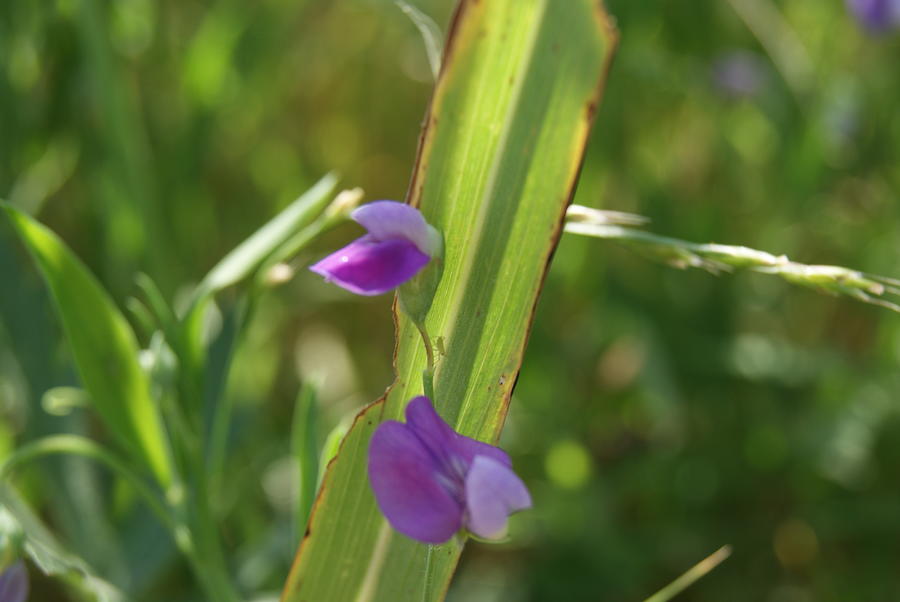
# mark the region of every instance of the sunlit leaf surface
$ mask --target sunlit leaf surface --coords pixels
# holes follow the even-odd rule
[[[443,278],[426,322],[433,339],[441,338],[446,355],[439,359],[436,375],[436,408],[462,433],[492,442],[498,437],[522,359],[533,310],[577,175],[588,130],[615,39],[599,3],[594,0],[541,1],[462,1],[452,24],[441,74],[427,119],[409,199],[445,234],[446,254]],[[327,474],[308,529],[284,592],[284,600],[420,600],[424,593],[426,547],[391,531],[378,511],[366,478],[366,451],[371,434],[382,420],[399,418],[408,399],[422,391],[420,376],[426,357],[414,326],[398,315],[397,379],[386,396],[360,414]],[[434,549],[428,598],[442,598],[460,554],[458,547],[447,545]]]

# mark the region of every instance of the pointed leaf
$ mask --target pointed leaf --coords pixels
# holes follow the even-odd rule
[[[12,224],[34,258],[50,290],[85,389],[89,392],[92,404],[118,443],[145,467],[165,486],[172,481],[172,468],[167,442],[158,410],[151,397],[148,378],[138,363],[139,348],[133,330],[97,280],[53,232],[9,205],[2,204]]]
[[[587,135],[616,37],[598,0],[462,0],[452,23],[443,66],[427,119],[409,202],[420,207],[426,219],[443,233],[446,247],[444,273],[425,323],[433,339],[442,338],[446,355],[438,361],[435,382],[437,410],[463,434],[492,442],[498,437],[521,362],[537,298],[577,176]],[[427,547],[392,531],[376,507],[366,476],[367,451],[373,431],[384,419],[400,419],[407,400],[421,393],[425,352],[414,325],[398,314],[397,378],[386,396],[360,413],[326,475],[308,528],[283,594],[284,602],[311,600],[354,601],[442,599],[461,551],[452,544],[435,547],[426,572]]]
[[[199,287],[198,293],[203,294],[213,293],[236,283],[252,274],[270,256],[306,225],[310,224],[325,208],[330,200],[329,196],[337,182],[337,176],[329,172],[321,180],[225,256],[206,276]]]

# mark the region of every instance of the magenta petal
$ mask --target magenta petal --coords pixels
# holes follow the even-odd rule
[[[21,561],[12,565],[0,575],[0,602],[25,602],[28,596],[29,588],[27,569]]]
[[[487,539],[501,539],[506,533],[508,514],[531,507],[530,495],[522,481],[509,467],[486,456],[477,456],[474,461],[466,477],[466,526],[469,531],[480,537]]]
[[[512,470],[509,457],[499,448],[459,435],[438,414],[427,397],[419,396],[409,402],[406,409],[406,424],[388,420],[377,428],[369,447],[369,478],[379,507],[395,529],[417,540],[428,543],[440,543],[446,541],[464,525],[472,534],[488,539],[496,539],[505,535],[508,514],[531,506],[531,498],[523,483]]]
[[[311,270],[351,292],[363,295],[378,295],[389,291],[411,278],[428,263],[429,257],[418,249],[414,243],[403,239],[396,239],[380,241],[367,234],[311,266]]]
[[[482,455],[490,457],[507,466],[511,466],[511,461],[506,453],[502,449],[457,433],[444,421],[436,411],[428,397],[420,396],[411,400],[407,406],[406,413],[407,423],[426,444],[433,448],[436,454],[454,457],[457,461],[461,460],[465,465],[462,470],[463,475],[476,456]]]
[[[428,543],[441,543],[450,539],[461,527],[463,510],[460,502],[454,499],[440,481],[441,467],[431,452],[409,427],[399,422],[387,421],[379,426],[373,436],[369,448],[368,471],[370,482],[378,505],[385,517],[396,530],[416,540]]]
[[[440,416],[434,408],[430,399],[424,396],[418,396],[409,401],[405,410],[406,421],[408,426],[436,456],[444,456],[454,450],[455,442],[458,435]]]
[[[434,253],[433,242],[429,226],[419,211],[415,208],[400,202],[383,200],[363,205],[352,212],[351,218],[367,229],[370,235],[381,241],[400,238],[413,242],[420,251],[430,256]]]

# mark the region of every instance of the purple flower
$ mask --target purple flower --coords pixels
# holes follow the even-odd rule
[[[435,411],[429,398],[422,396],[411,399],[406,409],[406,423],[387,421],[379,425],[370,442],[368,469],[370,482],[381,511],[396,530],[418,541],[437,544],[447,541],[462,528],[483,539],[497,539],[505,536],[508,517],[511,513],[531,507],[531,498],[524,484],[513,471],[509,456],[499,448],[456,433]]]
[[[29,588],[28,575],[24,564],[20,561],[10,566],[2,573],[0,573],[0,602],[25,602],[28,596]]]
[[[441,244],[440,233],[426,222],[418,210],[408,205],[393,201],[377,201],[358,208],[351,213],[351,218],[366,228],[368,233],[310,267],[311,270],[349,291],[361,295],[377,295],[390,291],[413,277],[440,251]]]
[[[758,55],[746,51],[733,51],[719,57],[714,64],[712,70],[713,82],[717,89],[724,94],[733,98],[743,98],[755,96],[766,84],[767,76],[765,65]]]
[[[845,0],[850,11],[862,25],[872,32],[884,32],[900,24],[900,0]]]

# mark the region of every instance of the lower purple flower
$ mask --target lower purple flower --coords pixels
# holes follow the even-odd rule
[[[387,421],[379,425],[372,438],[369,449],[368,474],[379,507],[392,526],[398,531],[418,541],[435,544],[447,541],[462,528],[481,538],[498,539],[505,536],[509,514],[531,507],[531,498],[523,482],[513,471],[509,456],[499,448],[456,433],[437,413],[428,397],[420,396],[411,400],[406,409],[406,423]]]
[[[0,602],[25,602],[28,597],[29,588],[28,575],[24,564],[20,561],[13,564],[0,574]]]
[[[367,234],[311,266],[311,270],[351,292],[362,295],[377,295],[390,291],[415,276],[440,250],[440,234],[426,222],[418,210],[408,205],[393,201],[377,201],[363,206],[353,211],[350,217],[368,229]]]

